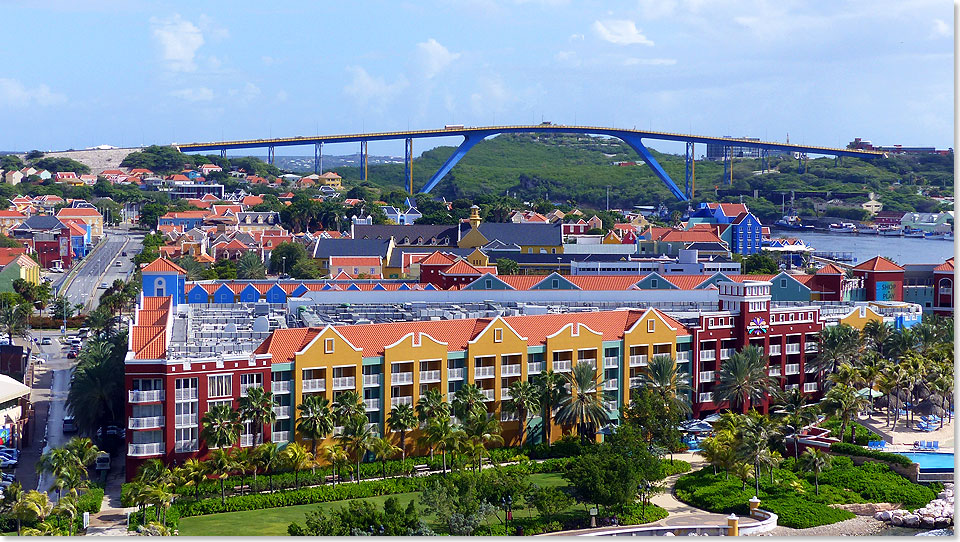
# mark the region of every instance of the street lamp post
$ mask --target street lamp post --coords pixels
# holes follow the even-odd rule
[[[285,264],[286,256],[282,256],[282,275],[285,275]]]
[[[505,528],[505,535],[509,537],[509,520],[512,519],[512,496],[508,495],[504,498],[502,498],[501,503],[503,505],[505,513],[505,518],[504,522]]]

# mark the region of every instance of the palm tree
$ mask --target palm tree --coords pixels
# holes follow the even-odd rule
[[[239,397],[238,406],[238,414],[240,419],[245,420],[249,420],[253,422],[253,441],[255,445],[263,441],[262,435],[264,431],[264,424],[268,424],[272,425],[276,420],[276,414],[274,410],[274,397],[272,392],[266,392],[263,387],[255,387],[246,389],[246,396]]]
[[[216,406],[207,411],[202,418],[201,423],[202,427],[201,436],[210,448],[223,448],[233,446],[239,438],[241,428],[238,413],[226,404]]]
[[[22,531],[22,522],[25,521],[37,520],[42,522],[52,511],[53,507],[46,493],[33,490],[21,494],[12,507],[11,512],[17,521],[17,528],[18,536]]]
[[[861,357],[859,367],[857,368],[858,374],[858,380],[866,385],[869,390],[874,390],[883,368],[883,358],[878,354],[874,352],[869,352]],[[871,405],[870,413],[871,419],[875,408],[875,399],[871,393],[870,401]]]
[[[947,404],[948,398],[952,396],[954,385],[952,371],[952,367],[948,367],[935,374],[937,375],[929,384],[931,391],[939,395],[941,399],[941,409],[947,412]],[[940,423],[940,427],[942,430],[945,416],[941,416]]]
[[[277,443],[271,442],[267,442],[257,448],[258,458],[258,462],[267,476],[271,492],[273,491],[272,478],[275,471],[283,464],[284,460],[283,450]]]
[[[450,405],[441,391],[435,388],[431,388],[421,395],[417,403],[415,408],[418,418],[421,423],[425,423],[432,418],[450,415]]]
[[[317,441],[324,439],[334,431],[334,421],[329,400],[319,395],[311,395],[304,398],[302,403],[296,406],[299,413],[297,420],[297,431],[311,440],[310,452],[315,455]]]
[[[58,499],[60,498],[63,489],[70,486],[70,481],[79,478],[79,471],[82,467],[77,457],[65,448],[55,448],[42,455],[36,466],[37,472],[41,474],[45,472],[49,473],[55,478],[53,486],[56,488]]]
[[[342,446],[338,445],[329,445],[324,448],[324,455],[326,460],[331,464],[333,472],[333,483],[335,487],[337,483],[338,472],[342,472],[342,466],[346,464],[349,460],[349,456]]]
[[[509,386],[510,400],[503,406],[507,412],[513,412],[517,413],[520,423],[519,445],[523,446],[527,423],[531,413],[540,409],[540,394],[537,388],[532,383],[522,380],[516,380]]]
[[[78,513],[78,495],[76,489],[71,489],[68,494],[58,499],[58,501],[53,507],[51,511],[58,519],[58,529],[60,526],[60,518],[65,517],[67,520],[68,536],[73,536],[73,521]]]
[[[157,509],[157,513],[161,523],[165,528],[165,523],[167,511],[173,503],[175,496],[172,485],[160,484],[153,487],[150,491],[150,497]]]
[[[179,469],[179,476],[184,481],[186,486],[191,486],[195,488],[195,500],[199,501],[200,497],[200,486],[207,478],[207,466],[196,458],[190,458],[185,461],[183,466]]]
[[[816,411],[816,406],[807,404],[807,398],[800,390],[795,388],[788,393],[783,397],[783,404],[773,413],[782,418],[783,426],[784,436],[789,437],[794,441],[795,455],[795,459],[799,459],[798,443],[800,433],[804,427],[815,421],[817,417]]]
[[[362,396],[356,391],[351,390],[343,392],[335,399],[333,407],[334,418],[339,425],[345,425],[349,420],[360,417],[366,419],[366,411],[364,402]]]
[[[735,353],[721,365],[719,382],[716,386],[714,394],[718,402],[729,401],[731,408],[739,409],[746,413],[751,403],[761,402],[767,395],[777,397],[779,391],[774,380],[768,374],[767,363],[759,349],[753,346],[748,346]]]
[[[814,447],[810,447],[805,450],[802,460],[805,469],[814,473],[815,479],[816,494],[819,495],[819,476],[830,464],[833,458],[819,449]]]
[[[237,279],[262,279],[266,278],[266,269],[263,263],[255,252],[246,252],[237,260]]]
[[[841,362],[836,368],[835,372],[828,376],[828,386],[832,385],[841,384],[851,387],[855,387],[860,384],[860,372],[851,363],[845,362]]]
[[[570,392],[567,386],[567,381],[563,374],[550,371],[542,372],[534,381],[540,393],[540,405],[542,413],[542,420],[544,435],[544,440],[549,446],[551,445],[552,423],[552,417],[554,409],[561,403]]]
[[[756,487],[756,495],[759,495],[759,485],[760,469],[761,465],[766,465],[770,460],[770,455],[769,444],[770,436],[765,426],[761,424],[753,423],[749,423],[747,429],[741,433],[739,445],[737,451],[738,455],[748,462],[753,464]]]
[[[868,405],[867,399],[858,394],[854,388],[842,384],[838,384],[829,390],[821,403],[821,407],[825,413],[835,416],[841,420],[840,440],[843,441],[847,425],[852,422],[854,417]],[[853,426],[851,428],[851,442],[855,444],[855,432]]]
[[[690,375],[680,369],[674,359],[668,355],[659,355],[652,358],[648,365],[644,367],[641,375],[644,383],[654,389],[664,401],[668,408],[675,408],[683,414],[688,414],[692,411],[690,403],[690,396],[692,389],[690,382]]]
[[[862,339],[868,349],[883,357],[885,349],[888,345],[894,333],[891,325],[880,320],[871,320],[866,323],[861,331]]]
[[[345,448],[352,450],[356,461],[356,480],[357,484],[361,480],[360,465],[364,455],[370,448],[375,436],[368,424],[367,416],[354,416],[346,421],[343,432],[338,438]]]
[[[475,450],[477,458],[476,468],[480,469],[480,461],[486,449],[487,444],[492,443],[503,444],[504,440],[500,434],[501,430],[500,424],[492,414],[488,414],[484,412],[474,412],[465,421],[462,428],[466,440],[474,445],[480,447]]]
[[[215,478],[219,480],[221,495],[221,501],[225,504],[225,493],[224,480],[233,472],[238,468],[228,449],[217,447],[211,454],[206,463],[208,471]]]
[[[461,420],[465,420],[469,414],[477,410],[487,410],[484,406],[485,396],[479,387],[474,384],[465,384],[460,389],[455,392],[453,402],[453,412],[455,416]]]
[[[64,446],[77,460],[77,464],[81,467],[83,476],[88,476],[88,467],[94,463],[101,452],[99,448],[93,444],[91,439],[84,437],[72,437]]]
[[[400,448],[402,461],[405,461],[406,455],[406,450],[405,441],[407,432],[417,427],[418,423],[417,416],[412,406],[407,404],[398,404],[393,407],[390,414],[387,422],[387,426],[390,432],[400,432]]]
[[[123,380],[117,378],[118,371],[122,371],[122,366],[118,368],[106,358],[97,361],[78,365],[75,374],[75,380],[68,393],[66,405],[74,415],[77,428],[81,434],[91,435],[111,424],[122,417],[124,401]]]
[[[582,442],[586,442],[595,435],[596,429],[609,421],[609,415],[600,394],[602,389],[602,376],[597,367],[590,364],[577,364],[570,373],[563,373],[572,391],[560,403],[561,407],[557,414],[557,421],[562,425],[576,424]]]
[[[311,467],[313,461],[309,452],[301,445],[295,442],[292,442],[284,448],[283,453],[286,465],[294,471],[295,475],[295,488],[299,490],[299,472]]]
[[[381,462],[382,468],[382,476],[385,480],[387,476],[386,471],[386,461],[395,456],[401,449],[393,444],[387,437],[380,437],[378,438],[373,438],[370,443],[369,450],[374,454],[375,458]],[[410,412],[412,413],[412,408]]]
[[[430,420],[424,429],[421,439],[422,443],[427,445],[432,449],[437,448],[441,449],[443,465],[443,473],[446,473],[446,452],[455,450],[456,446],[448,446],[453,442],[449,437],[458,430],[453,425],[449,417],[438,417]]]
[[[233,451],[233,458],[236,468],[240,473],[240,495],[244,494],[245,479],[247,472],[252,469],[255,470],[255,466],[253,464],[253,458],[256,450],[252,448],[241,448]]]
[[[818,380],[822,385],[822,379],[824,375],[831,372],[842,363],[852,360],[859,350],[860,342],[860,335],[857,329],[845,324],[824,328],[819,335],[819,355],[810,363],[817,369]]]

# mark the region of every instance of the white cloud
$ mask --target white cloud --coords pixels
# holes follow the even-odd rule
[[[28,88],[18,80],[5,78],[0,78],[0,107],[20,107],[37,105],[42,106],[60,105],[66,102],[66,96],[60,93],[54,92],[45,84],[41,84],[34,88]]]
[[[248,104],[260,96],[261,92],[260,88],[251,82],[247,82],[242,89],[233,89],[227,92],[230,97],[236,97],[238,102],[242,105]]]
[[[437,75],[462,55],[459,53],[452,53],[445,47],[431,37],[428,41],[417,44],[417,53],[421,66],[424,71],[426,78],[430,79]]]
[[[352,75],[351,81],[343,89],[346,94],[352,97],[361,105],[368,106],[378,109],[383,109],[395,96],[409,85],[408,81],[402,76],[395,82],[389,83],[382,77],[371,76],[364,68],[357,66],[350,66],[345,69]]]
[[[637,65],[652,66],[675,65],[677,63],[677,59],[659,58],[639,58],[631,57],[625,59],[622,63],[626,66],[633,66]]]
[[[932,37],[952,37],[952,30],[949,24],[940,19],[934,19],[934,27],[932,33]]]
[[[229,30],[216,23],[215,19],[203,14],[198,15],[197,24],[204,33],[215,40],[221,40],[229,37]]]
[[[506,105],[515,99],[513,94],[506,87],[498,75],[493,75],[480,80],[478,85],[479,91],[470,95],[470,101],[471,107],[475,115],[483,115],[487,113],[503,111]]]
[[[574,33],[569,37],[569,41],[583,41],[585,38],[584,34],[578,33]]]
[[[199,87],[197,88],[187,88],[181,89],[171,92],[172,96],[191,102],[211,101],[214,97],[214,93],[211,89],[204,87]]]
[[[184,19],[178,14],[174,14],[171,18],[160,19],[153,17],[149,20],[153,28],[152,33],[161,48],[161,56],[167,68],[171,71],[191,72],[197,69],[195,59],[197,51],[205,42],[203,34],[199,27]]]
[[[595,21],[593,25],[593,29],[603,40],[620,45],[626,45],[639,44],[653,46],[654,42],[650,40],[638,29],[633,21],[627,20],[608,20],[604,21]]]

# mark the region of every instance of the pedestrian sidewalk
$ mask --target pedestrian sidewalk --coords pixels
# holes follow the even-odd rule
[[[137,507],[123,507],[120,502],[122,485],[124,480],[123,467],[112,469],[107,478],[103,501],[100,512],[91,515],[90,522],[86,532],[87,536],[126,536],[130,534],[127,530],[127,513],[137,511]]]

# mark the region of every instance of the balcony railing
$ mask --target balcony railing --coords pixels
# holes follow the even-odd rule
[[[519,421],[519,415],[515,412],[501,411],[500,421],[502,422]]]
[[[540,374],[543,370],[546,362],[528,362],[528,374],[532,375],[535,374]]]
[[[441,381],[441,370],[429,370],[427,371],[420,371],[419,378],[421,383],[432,383]]]
[[[795,375],[800,373],[800,364],[786,364],[784,374],[787,375]]]
[[[812,392],[816,392],[818,388],[818,386],[816,382],[811,382],[807,383],[804,383],[803,388],[803,392],[808,393]]]
[[[128,455],[131,456],[140,457],[156,455],[161,455],[164,451],[164,446],[162,442],[156,443],[132,444],[128,446]]]
[[[716,350],[711,349],[709,350],[700,350],[700,361],[714,361],[716,358]]]
[[[501,376],[519,376],[522,372],[522,368],[520,364],[507,364],[501,366]]]
[[[381,373],[375,374],[367,374],[363,375],[363,387],[370,387],[379,386],[381,383]]]
[[[412,384],[414,379],[413,378],[413,372],[411,371],[409,372],[395,372],[391,374],[391,384],[397,385]]]
[[[381,403],[379,398],[370,398],[365,400],[364,398],[365,410],[370,411],[375,411],[380,409],[380,405]]]
[[[195,412],[191,414],[179,414],[175,415],[175,423],[176,427],[187,427],[194,426],[198,425],[198,416]]]
[[[809,364],[805,364],[804,371],[805,373],[810,374],[814,374],[818,372],[818,370],[817,366],[811,363],[807,363]]]
[[[796,354],[800,353],[800,345],[801,344],[797,343],[786,344],[786,353],[789,354]]]
[[[771,344],[769,348],[769,354],[770,356],[781,355],[781,351],[782,345],[778,344]]]
[[[558,360],[553,362],[553,370],[556,372],[568,372],[572,370],[572,360]]]
[[[813,353],[818,352],[818,344],[815,342],[809,342],[805,344],[805,352],[808,353]]]
[[[510,388],[501,388],[501,400],[510,400],[512,397],[512,395],[509,389]]]
[[[448,369],[448,380],[463,380],[464,378],[465,372],[464,368],[452,368]]]
[[[619,368],[619,358],[616,356],[608,356],[604,357],[604,361],[603,368]]]
[[[613,400],[614,401],[605,401],[603,404],[606,409],[606,410],[614,412],[618,410],[618,405],[617,401]]]
[[[395,406],[403,404],[406,405],[413,405],[413,396],[396,396],[391,398],[391,406]]]
[[[629,367],[639,367],[647,365],[647,355],[630,355],[629,358]]]
[[[310,392],[325,391],[326,388],[325,383],[325,379],[308,379],[302,381],[302,392]]]
[[[630,388],[634,388],[639,387],[643,384],[643,377],[642,377],[636,376],[638,377],[630,377],[629,382],[629,384]]]
[[[689,362],[691,358],[691,351],[678,351],[676,354],[676,362]]]
[[[164,423],[164,416],[152,416],[150,417],[140,417],[134,418],[132,417],[128,419],[128,429],[157,429],[163,427]]]
[[[380,427],[379,423],[370,423],[366,424],[367,428],[375,435],[379,435],[380,431]]]
[[[352,376],[347,377],[337,377],[333,378],[333,389],[335,390],[356,389],[356,377]],[[411,375],[411,383],[412,381],[412,373]]]
[[[475,367],[475,378],[479,379],[488,378],[493,378],[495,375],[495,367],[491,366],[483,366],[481,367]]]
[[[715,381],[715,371],[701,371],[699,375],[699,381],[702,383],[711,383]]]
[[[271,434],[271,442],[280,443],[289,442],[290,438],[290,431],[273,431]]]
[[[281,394],[290,393],[291,387],[291,381],[287,380],[282,381],[273,381],[271,384],[271,391],[275,394]]]
[[[799,384],[789,384],[784,387],[784,389],[787,391],[791,391],[799,388]]]
[[[455,392],[448,392],[447,395],[447,400],[448,402],[452,402],[455,398]]]
[[[243,397],[247,396],[247,393],[250,388],[263,388],[262,384],[256,383],[252,384],[240,384],[240,396]]]
[[[712,402],[713,400],[713,392],[706,392],[702,393],[699,393],[698,397],[698,401],[701,403]]]
[[[137,391],[132,390],[128,392],[128,399],[130,403],[146,403],[163,401],[164,397],[163,390]]]
[[[493,401],[494,399],[494,390],[492,389],[483,389],[481,390],[485,398],[484,401]]]
[[[175,401],[180,401],[193,400],[198,399],[198,388],[184,388],[182,389],[175,389]]]
[[[577,364],[586,364],[591,366],[595,368],[597,363],[597,359],[595,358],[578,358]]]
[[[608,391],[614,391],[618,389],[618,379],[608,379],[604,381],[603,386],[603,390]]]
[[[274,406],[273,411],[278,419],[285,419],[290,418],[291,412],[291,406]]]
[[[176,441],[175,444],[175,452],[179,453],[183,453],[194,452],[199,450],[199,444],[197,439],[188,439],[190,440]]]
[[[781,368],[779,367],[771,367],[769,370],[769,376],[772,377],[780,377],[782,373]]]
[[[240,438],[240,447],[250,447],[261,443],[259,442],[255,443],[253,434],[242,434]],[[258,441],[262,441],[262,433],[258,433]]]
[[[720,359],[723,360],[730,359],[731,356],[736,352],[736,348],[724,348],[720,349]]]

